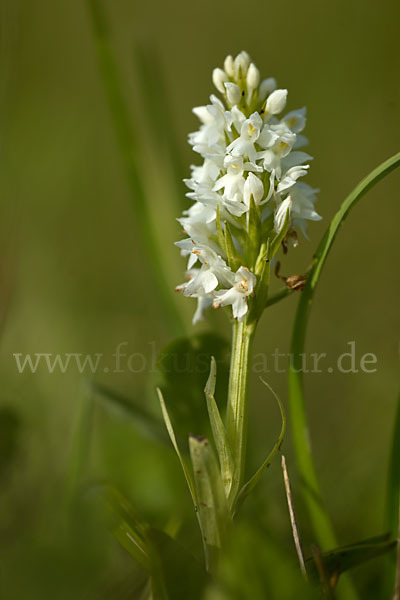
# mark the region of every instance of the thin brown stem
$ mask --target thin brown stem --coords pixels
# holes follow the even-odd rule
[[[283,454],[281,461],[286,494],[292,530],[295,546],[300,566],[301,572],[305,580],[307,580],[307,574],[304,559],[298,528],[297,523],[290,483],[285,457]]]

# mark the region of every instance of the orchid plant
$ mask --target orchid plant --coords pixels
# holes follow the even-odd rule
[[[307,222],[321,219],[314,207],[317,191],[300,179],[307,175],[312,157],[301,149],[308,143],[302,132],[306,123],[306,108],[286,112],[287,89],[278,89],[274,78],[260,79],[260,72],[244,50],[234,58],[228,55],[223,68],[213,70],[213,82],[221,97],[211,96],[209,105],[195,108],[193,112],[201,120],[200,130],[189,135],[190,143],[203,160],[202,166],[192,166],[191,178],[184,181],[190,190],[186,195],[194,202],[179,221],[188,237],[176,244],[188,258],[187,281],[177,287],[185,296],[197,298],[198,305],[192,322],[197,323],[209,307],[227,307],[233,330],[230,375],[225,426],[214,399],[216,370],[213,362],[206,392],[208,409],[219,461],[219,469],[208,439],[189,438],[195,482],[187,475],[203,534],[209,567],[216,547],[221,546],[222,532],[234,515],[238,502],[252,486],[244,484],[251,349],[257,324],[267,304],[271,267],[279,248],[297,247],[299,234],[306,235]]]
[[[301,361],[310,310],[318,280],[339,228],[350,211],[373,185],[400,165],[400,153],[388,159],[361,181],[345,200],[327,228],[306,274],[283,278],[286,287],[274,295],[269,295],[271,268],[279,275],[278,251],[285,254],[307,236],[307,222],[320,220],[315,204],[318,191],[302,180],[308,173],[312,157],[304,151],[307,141],[303,134],[306,123],[306,108],[286,112],[287,90],[278,88],[274,78],[261,79],[259,71],[245,51],[225,59],[223,67],[214,69],[212,79],[219,96],[211,95],[209,104],[192,109],[200,121],[200,129],[189,135],[189,142],[203,163],[191,167],[191,177],[185,180],[191,205],[178,220],[187,237],[175,243],[187,261],[186,281],[176,287],[184,296],[198,300],[192,324],[205,319],[212,308],[224,310],[232,324],[231,360],[225,410],[221,412],[215,398],[217,366],[213,357],[204,392],[212,438],[189,435],[190,466],[178,442],[169,408],[169,397],[157,389],[165,425],[184,472],[202,535],[206,574],[175,543],[174,537],[143,524],[125,498],[114,491],[112,503],[118,514],[114,527],[116,537],[144,568],[151,580],[142,598],[158,600],[188,597],[224,600],[246,596],[228,595],[218,585],[218,570],[238,510],[281,448],[286,429],[285,411],[278,395],[264,382],[279,404],[282,420],[281,430],[269,455],[250,480],[245,479],[247,424],[252,346],[257,325],[265,309],[295,292],[299,292],[299,303],[294,325],[289,372],[289,402],[294,450],[304,498],[318,547],[308,561],[304,562],[284,456],[282,463],[291,524],[303,578],[320,582],[324,597],[333,599],[338,576],[351,567],[393,549],[395,542],[383,535],[346,548],[339,548],[319,487],[310,447],[302,380]],[[97,0],[89,1],[104,79],[136,211],[149,245],[161,296],[177,332],[181,332],[181,316],[171,302],[162,272],[162,253],[151,225],[138,165],[135,161],[134,142],[127,133],[131,125],[121,91],[110,46],[105,16]],[[388,506],[390,533],[395,536],[400,480],[396,469],[392,468]],[[179,573],[186,570],[188,583],[172,581],[170,555],[179,562]],[[344,580],[339,593],[344,600],[353,600],[358,597],[351,582]],[[299,597],[315,598],[314,588],[307,589],[305,596],[302,588]],[[400,598],[399,567],[394,598]],[[388,582],[392,581],[394,571],[391,567]]]

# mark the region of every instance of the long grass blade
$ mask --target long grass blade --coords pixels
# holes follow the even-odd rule
[[[185,460],[180,451],[176,438],[172,424],[165,403],[161,390],[157,387],[157,391],[164,420],[171,442],[175,450],[181,465],[194,505],[197,512],[198,503],[193,481],[192,476],[186,464]]]
[[[324,506],[310,446],[304,395],[302,369],[302,354],[304,349],[307,329],[314,293],[318,283],[321,272],[339,229],[351,210],[368,191],[393,170],[400,166],[400,152],[384,162],[361,181],[345,200],[332,220],[317,249],[305,288],[301,294],[296,315],[292,337],[291,352],[292,359],[289,371],[289,394],[293,441],[298,468],[300,473],[304,498],[318,543],[324,549],[336,547],[336,539],[330,519]]]
[[[149,261],[154,279],[162,303],[167,317],[167,321],[173,335],[181,335],[184,331],[183,321],[175,303],[165,273],[162,250],[153,225],[150,209],[151,204],[147,196],[145,186],[141,177],[138,158],[139,144],[135,134],[132,119],[125,99],[122,81],[113,51],[107,17],[101,0],[86,0],[97,48],[99,64],[102,76],[110,112],[121,157],[124,166],[136,219],[139,225],[138,230],[141,234],[141,242]]]
[[[314,293],[323,267],[339,228],[350,211],[365,194],[370,189],[387,174],[400,165],[400,153],[386,161],[371,173],[354,189],[344,202],[330,224],[316,252],[312,268],[304,290],[301,294],[294,324],[291,349],[292,361],[289,371],[289,392],[294,444],[298,466],[302,480],[302,486],[305,499],[319,544],[324,548],[336,546],[336,541],[329,518],[323,506],[310,446],[309,441],[303,389],[303,379],[301,371],[302,361],[301,355],[304,349],[307,327]]]

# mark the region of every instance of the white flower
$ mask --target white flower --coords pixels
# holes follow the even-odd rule
[[[281,164],[283,171],[287,171],[292,167],[301,165],[314,159],[313,157],[306,153],[301,151],[291,151],[288,155],[281,160]]]
[[[281,202],[275,214],[274,221],[274,230],[278,233],[282,230],[286,217],[288,209],[290,215],[292,207],[292,200],[289,195],[286,199]]]
[[[276,80],[273,78],[267,78],[262,81],[259,88],[259,96],[261,101],[265,100],[265,98],[275,90],[277,86]]]
[[[201,268],[196,270],[194,276],[187,283],[180,286],[185,296],[201,295],[208,294],[214,290],[220,282],[224,285],[231,284],[233,278],[233,274],[222,258],[215,252],[211,249],[199,244],[192,245],[192,254],[195,258],[195,262],[198,258],[202,264]],[[191,260],[189,270],[196,264]]]
[[[283,178],[279,183],[277,187],[277,193],[281,193],[291,188],[296,182],[298,178],[303,176],[307,174],[307,172],[309,165],[303,166],[295,166],[289,169],[286,173]]]
[[[306,109],[304,106],[303,108],[289,112],[281,121],[286,124],[289,129],[296,133],[300,133],[304,129],[306,122]]]
[[[253,97],[253,91],[258,87],[260,80],[260,75],[259,71],[255,65],[252,62],[249,66],[247,73],[246,80],[247,92],[247,96],[246,101],[248,105],[250,105]]]
[[[215,86],[220,93],[224,93],[225,91],[224,87],[224,83],[228,81],[229,80],[227,75],[224,70],[223,70],[219,68],[215,68],[213,71],[212,75],[212,79]]]
[[[263,168],[269,172],[274,170],[278,179],[280,179],[281,173],[281,162],[290,152],[296,141],[296,134],[289,130],[289,129],[283,122],[278,124],[266,125],[263,129],[258,141],[259,145],[267,150],[257,153],[257,159],[263,159]]]
[[[291,231],[301,230],[306,237],[307,221],[315,221],[321,218],[315,209],[316,190],[299,180],[308,173],[311,156],[300,150],[308,141],[301,133],[306,125],[306,108],[293,110],[282,116],[287,100],[287,89],[277,89],[276,79],[268,78],[260,81],[260,73],[246,52],[240,52],[236,57],[226,56],[223,69],[217,67],[213,72],[213,81],[222,98],[211,95],[209,104],[192,109],[200,121],[199,129],[188,136],[193,149],[202,157],[202,164],[191,167],[191,178],[184,180],[188,190],[186,195],[192,203],[178,220],[188,237],[176,243],[188,261],[188,280],[177,288],[187,296],[196,297],[198,304],[193,321],[197,322],[203,318],[204,311],[211,303],[215,306],[231,305],[234,318],[243,320],[248,310],[248,296],[252,294],[256,286],[256,276],[245,265],[249,253],[244,245],[251,234],[249,212],[252,199],[258,208],[255,218],[260,218],[262,225],[261,243],[265,243],[273,231],[281,232],[289,210]],[[221,237],[228,222],[229,230],[232,239]],[[230,267],[237,260],[243,265],[234,273]],[[235,257],[231,257],[231,240],[235,249]]]
[[[216,308],[223,306],[232,305],[233,316],[240,321],[242,321],[248,310],[247,301],[247,297],[253,293],[256,282],[256,278],[254,274],[250,272],[247,268],[242,266],[238,270],[235,275],[235,281],[233,286],[229,289],[215,292],[216,297],[213,302],[213,307]]]
[[[226,123],[223,104],[215,96],[210,97],[212,104],[200,107],[195,107],[193,110],[194,114],[199,118],[202,123],[199,131],[189,134],[189,142],[193,147],[194,151],[204,155],[224,152],[225,148],[225,137],[224,132]]]
[[[266,113],[271,114],[269,115],[274,115],[278,114],[283,111],[286,105],[287,96],[288,92],[286,89],[277,89],[270,94],[267,100],[266,105]]]
[[[263,198],[264,194],[264,189],[262,181],[256,176],[250,172],[247,177],[245,181],[243,193],[243,198],[246,205],[248,208],[250,205],[250,199],[252,195],[256,205],[260,204]]]
[[[224,162],[224,166],[227,170],[226,174],[217,180],[213,188],[213,191],[217,191],[221,189],[225,188],[225,195],[229,198],[233,198],[237,192],[242,192],[245,181],[243,176],[244,166],[243,158],[240,156],[235,156],[227,155]]]
[[[225,82],[224,85],[226,90],[226,94],[228,101],[231,106],[235,106],[236,105],[240,102],[241,96],[241,91],[238,85],[235,84],[230,82]]]
[[[234,61],[232,56],[230,55],[229,55],[225,58],[224,65],[224,69],[227,74],[229,77],[233,77],[235,72],[234,65]]]
[[[236,57],[234,61],[234,75],[236,79],[239,79],[246,76],[247,70],[250,63],[250,57],[247,52],[241,51]]]
[[[307,239],[306,226],[306,221],[310,220],[313,221],[318,221],[322,218],[315,210],[314,206],[316,199],[316,195],[318,191],[314,189],[307,184],[299,181],[291,190],[291,194],[293,202],[292,209],[293,225],[299,227],[299,228]]]
[[[193,325],[197,324],[200,321],[204,320],[204,314],[205,310],[206,310],[212,306],[213,299],[213,295],[207,295],[203,296],[199,296],[198,301],[197,308],[194,314],[192,321]]]
[[[234,126],[238,134],[240,134],[241,128],[246,119],[246,117],[242,111],[236,106],[233,106],[231,111],[226,111],[225,115],[228,131],[230,133],[232,133],[232,126]]]
[[[258,112],[256,112],[251,115],[249,119],[245,120],[242,124],[240,133],[240,137],[233,141],[227,148],[227,152],[231,152],[235,156],[247,156],[252,163],[257,159],[257,152],[254,145],[258,138],[263,124],[262,120]]]

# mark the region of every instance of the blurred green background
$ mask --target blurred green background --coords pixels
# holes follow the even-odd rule
[[[1,36],[0,75],[0,200],[1,436],[5,450],[0,467],[0,542],[3,565],[0,569],[4,598],[45,598],[54,593],[51,582],[43,583],[48,569],[59,586],[57,598],[104,597],[110,580],[136,575],[128,559],[98,526],[80,524],[74,539],[65,509],[78,483],[106,479],[118,483],[145,516],[164,527],[169,514],[181,511],[190,521],[191,506],[174,452],[148,435],[145,429],[90,391],[91,379],[154,409],[154,357],[172,339],[133,206],[102,81],[88,6],[84,1],[0,0]],[[104,4],[135,136],[153,224],[159,235],[168,285],[190,334],[194,302],[174,294],[174,285],[183,281],[184,263],[173,243],[181,235],[176,219],[185,204],[185,188],[176,178],[186,176],[195,158],[185,140],[198,124],[190,108],[205,103],[212,90],[211,72],[228,55],[247,49],[265,77],[272,76],[289,91],[289,109],[308,106],[309,151],[315,158],[308,181],[321,190],[317,207],[324,220],[309,227],[310,240],[288,255],[281,270],[286,275],[305,271],[322,233],[346,194],[375,166],[399,150],[400,101],[398,33],[400,6],[395,0],[368,3],[357,0],[330,2],[204,2],[108,0]],[[325,352],[333,361],[355,340],[357,357],[374,352],[378,360],[376,373],[320,373],[305,378],[314,452],[323,488],[341,543],[348,543],[382,532],[386,471],[399,378],[400,326],[398,263],[399,173],[393,173],[365,197],[342,228],[319,286],[309,330],[307,352]],[[290,554],[292,548],[278,460],[248,505],[248,519],[276,535]],[[254,469],[272,445],[279,429],[279,413],[254,375],[249,438],[249,472]],[[98,373],[80,375],[77,369],[18,373],[13,353],[104,353]],[[257,335],[255,353],[288,352],[296,295],[266,312]],[[162,81],[154,71],[152,104],[143,93],[139,55],[159,57]],[[312,541],[308,522],[296,489],[296,476],[289,435],[285,443],[305,546]],[[113,353],[122,341],[128,354],[140,353],[133,372],[113,373]],[[195,330],[214,330],[229,339],[229,325],[221,312]],[[373,590],[381,562],[357,574],[359,586]],[[270,369],[267,380],[286,400],[286,374]],[[176,141],[176,156],[170,154],[164,136],[172,130]],[[82,550],[84,573],[73,563],[77,542]]]

